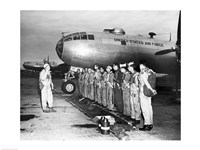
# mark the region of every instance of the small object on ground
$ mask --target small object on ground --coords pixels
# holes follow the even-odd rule
[[[105,117],[103,117],[101,121],[101,128],[100,126],[101,130],[101,134],[106,135],[110,134],[110,124],[107,118]]]
[[[124,132],[120,132],[119,134],[116,134],[116,136],[119,140],[126,141],[130,140],[130,139],[129,135]]]
[[[93,109],[94,111],[95,105],[96,104],[91,104],[88,108],[88,110],[92,111]]]
[[[79,98],[79,102],[85,99],[84,97],[80,99]]]

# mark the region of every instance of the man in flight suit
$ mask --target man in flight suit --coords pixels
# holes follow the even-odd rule
[[[108,109],[112,110],[116,110],[114,108],[114,101],[113,103],[114,96],[113,98],[114,93],[113,93],[114,91],[113,90],[114,82],[113,84],[114,75],[112,71],[111,72],[112,67],[111,66],[107,66],[106,70],[107,72],[106,84],[107,94],[107,103]]]
[[[95,94],[94,93],[95,97],[95,101],[99,103],[100,105],[101,103],[101,98],[100,100],[101,94],[101,86],[100,81],[101,77],[101,73],[98,65],[96,65],[94,66],[95,70],[95,81],[94,85],[95,89],[94,87],[95,92],[94,90]]]
[[[121,86],[122,88],[122,74],[120,70],[119,69],[119,65],[115,64],[113,66],[114,72],[115,70],[114,77],[114,103],[118,112],[123,113],[123,102],[122,91]]]
[[[44,64],[44,69],[40,72],[39,79],[39,84],[41,91],[41,99],[43,112],[47,113],[48,112],[56,112],[53,108],[53,100],[52,89],[54,89],[54,85],[53,84],[51,75],[50,71],[50,67],[49,64]],[[48,107],[47,105],[48,102]],[[49,110],[48,108],[49,106]]]
[[[94,100],[94,72],[90,67],[88,70],[89,76],[88,80],[89,86],[89,98],[92,100]]]
[[[101,102],[104,107],[107,107],[107,100],[106,85],[106,81],[107,73],[103,67],[100,68],[101,76],[101,81],[100,79],[101,85]]]
[[[123,103],[124,105],[123,114],[127,116],[125,117],[129,118],[130,115],[131,117],[131,113],[130,100],[130,87],[129,83],[131,76],[127,68],[128,67],[121,65],[124,67],[121,67],[121,71],[123,74],[123,81],[122,85],[123,97]]]
[[[134,67],[134,62],[130,62],[129,64],[128,62],[128,70],[129,70],[131,74],[130,85],[130,99],[131,113],[131,117],[133,120],[133,126],[135,126],[135,125],[140,123],[141,115],[141,109],[139,99],[139,81],[138,79],[139,73],[135,71]]]

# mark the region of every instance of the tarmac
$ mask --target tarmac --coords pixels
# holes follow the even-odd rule
[[[103,135],[97,131],[97,126],[92,120],[96,113],[87,113],[88,109],[84,109],[85,103],[78,104],[77,100],[74,100],[66,97],[64,93],[61,91],[61,87],[62,79],[53,79],[54,85],[56,92],[53,93],[54,101],[54,107],[57,112],[47,113],[43,113],[41,108],[40,95],[38,89],[38,78],[21,78],[21,85],[20,122],[20,140],[56,140],[60,141],[93,140],[116,141],[120,140],[112,133],[108,135]],[[167,91],[168,92],[160,92],[156,95],[152,101],[153,108],[154,114],[154,128],[150,131],[140,131],[137,129],[143,125],[141,124],[137,126],[136,130],[126,131],[126,133],[131,141],[134,140],[181,140],[181,105],[180,101],[175,100],[174,93]],[[119,120],[124,120],[123,115],[117,115]],[[117,113],[105,111],[112,115],[116,115]]]

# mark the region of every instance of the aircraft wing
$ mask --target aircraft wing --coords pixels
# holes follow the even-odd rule
[[[44,63],[40,62],[24,62],[23,67],[28,70],[37,71],[41,71],[43,68]],[[57,65],[50,65],[51,69],[51,71],[56,72],[68,72],[70,68],[70,66],[64,63]]]

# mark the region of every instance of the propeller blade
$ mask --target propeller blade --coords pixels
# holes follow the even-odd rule
[[[155,53],[155,55],[162,55],[166,54],[177,51],[174,49],[165,49],[167,50],[162,50]]]
[[[177,32],[177,40],[176,44],[179,48],[181,45],[181,12],[180,10],[179,15],[178,25]]]

